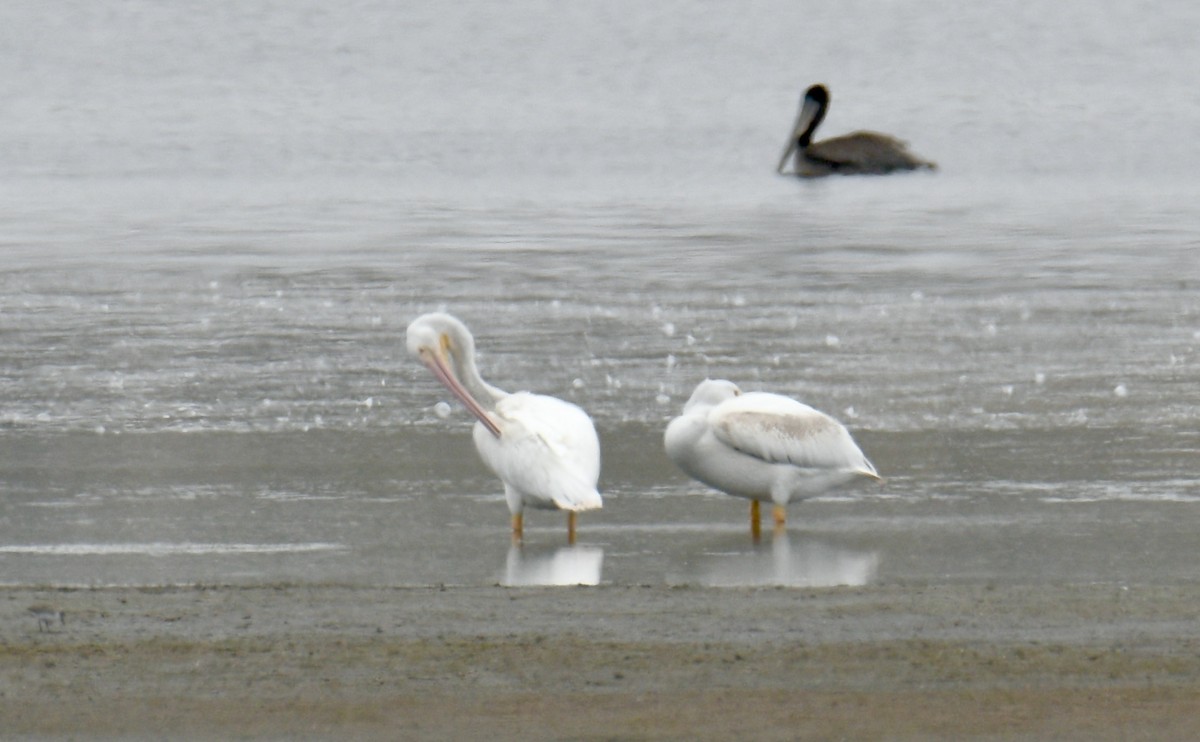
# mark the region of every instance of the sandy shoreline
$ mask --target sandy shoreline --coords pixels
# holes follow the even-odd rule
[[[577,739],[912,739],[980,737],[1007,739],[1186,739],[1200,737],[1200,639],[1196,639],[1200,586],[882,586],[822,590],[635,587],[553,588],[375,588],[296,586],[72,590],[0,588],[0,714],[7,734],[34,738],[140,738]],[[27,608],[47,603],[67,612],[67,624],[44,634]]]

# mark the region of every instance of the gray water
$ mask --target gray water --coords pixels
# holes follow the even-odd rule
[[[316,582],[389,585],[558,583],[855,585],[876,582],[1194,582],[1200,438],[1200,96],[1196,92],[1198,5],[1182,2],[947,3],[509,3],[247,2],[98,4],[57,0],[0,7],[0,77],[6,114],[0,150],[0,583],[65,585]],[[788,533],[751,542],[745,503],[688,482],[661,453],[661,430],[705,376],[795,396],[842,419],[887,480],[792,505]],[[403,329],[418,313],[451,310],[475,331],[483,374],[498,387],[559,395],[589,410],[602,437],[604,510],[581,517],[579,546],[567,548],[560,514],[531,512],[524,549],[511,548],[501,487],[473,455],[469,418],[403,349]],[[773,174],[803,88],[818,80],[834,93],[823,136],[869,127],[897,135],[940,165],[938,173],[802,182]]]

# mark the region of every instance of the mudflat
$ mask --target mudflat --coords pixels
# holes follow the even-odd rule
[[[1200,586],[887,584],[858,588],[801,589],[608,586],[581,588],[450,587],[400,588],[306,585],[72,589],[0,588],[0,716],[6,736],[21,738],[645,740],[664,739],[1026,739],[1151,740],[1200,738]],[[35,604],[65,611],[66,623],[43,628],[29,608]]]

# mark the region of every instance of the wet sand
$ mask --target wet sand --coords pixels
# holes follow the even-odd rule
[[[1196,638],[1198,586],[1042,585],[896,585],[807,590],[605,586],[590,588],[370,588],[314,586],[62,589],[0,589],[0,715],[7,735],[38,738],[617,739],[1193,739],[1200,735],[1200,639]],[[29,607],[39,603],[66,611],[66,624],[43,633]]]

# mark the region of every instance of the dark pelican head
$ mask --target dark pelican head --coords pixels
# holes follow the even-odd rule
[[[777,166],[777,172],[781,174],[789,158],[798,150],[802,150],[810,145],[815,131],[825,116],[830,100],[828,89],[823,84],[816,84],[809,87],[802,98],[801,105],[786,147]]]

